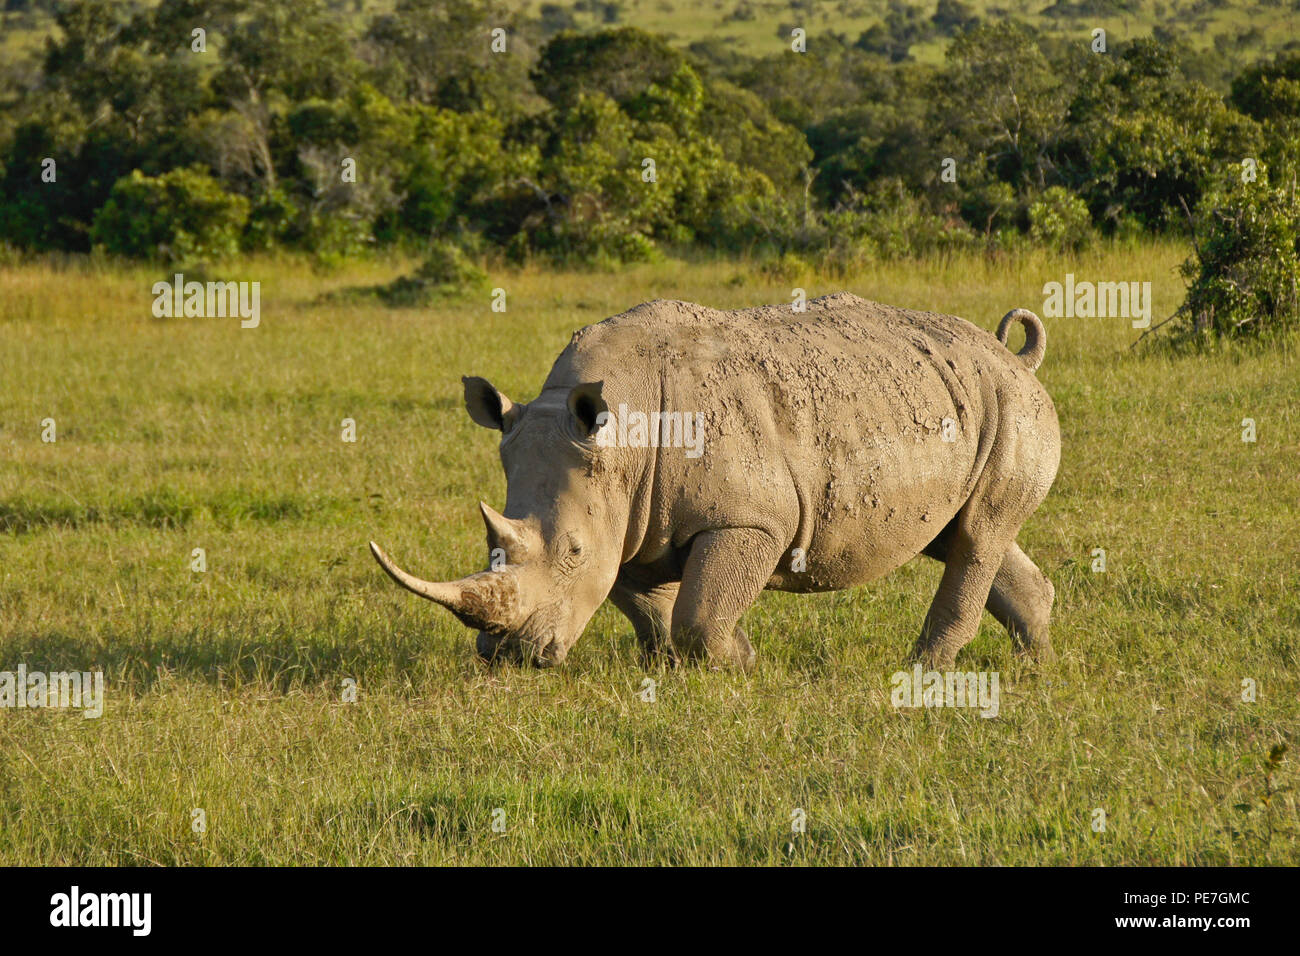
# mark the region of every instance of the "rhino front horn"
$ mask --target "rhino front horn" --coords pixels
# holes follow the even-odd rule
[[[379,564],[392,579],[407,590],[448,608],[467,627],[498,634],[510,628],[517,605],[517,593],[514,575],[504,571],[491,571],[481,572],[453,582],[433,582],[420,579],[400,569],[375,542],[370,541],[370,550]]]

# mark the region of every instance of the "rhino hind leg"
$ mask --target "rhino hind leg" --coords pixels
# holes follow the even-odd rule
[[[994,578],[985,606],[992,616],[1008,631],[1017,652],[1039,662],[1050,663],[1056,659],[1049,637],[1049,623],[1054,600],[1054,587],[1046,576],[1013,540]],[[925,555],[941,562],[946,562],[951,535],[956,524],[955,518],[935,540],[922,551]]]
[[[1006,548],[1006,542],[976,538],[958,528],[952,537],[938,591],[927,613],[911,657],[921,662],[927,669],[944,671],[954,669],[957,654],[974,636]]]
[[[1018,652],[1036,661],[1048,664],[1056,659],[1049,636],[1049,621],[1054,599],[1054,588],[1050,581],[1014,541],[1005,555],[993,583],[986,606],[990,612],[1008,631]]]
[[[1045,497],[1053,476],[1041,464],[1053,458],[1051,437],[1014,432],[1004,423],[972,496],[941,535],[947,539],[943,557],[945,567],[937,593],[926,616],[912,656],[933,670],[953,669],[957,653],[975,636],[986,604],[1010,632],[1017,645],[1042,654],[1047,641],[1046,630],[1050,592],[1041,586],[1046,580],[1014,543],[1022,523],[1035,511]]]

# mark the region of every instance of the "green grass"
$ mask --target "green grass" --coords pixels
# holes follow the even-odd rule
[[[475,501],[503,504],[504,485],[492,435],[471,424],[460,403],[460,375],[485,374],[511,396],[531,398],[572,331],[651,297],[677,297],[726,308],[789,300],[792,282],[773,283],[747,262],[664,263],[610,273],[493,270],[490,284],[508,290],[509,312],[492,313],[485,298],[414,311],[320,302],[324,292],[390,280],[411,263],[364,263],[322,278],[294,261],[258,260],[218,271],[225,278],[262,280],[262,327],[245,331],[233,319],[153,319],[150,286],[171,271],[29,264],[0,268],[0,670],[104,670],[108,687],[102,720],[59,711],[0,710],[0,864],[471,863],[1296,864],[1300,819],[1294,790],[1262,803],[1265,756],[1276,743],[1292,745],[1270,785],[1295,786],[1300,700],[1300,374],[1294,353],[1239,350],[1182,358],[1128,351],[1137,334],[1124,319],[1047,320],[1050,346],[1040,375],[1057,401],[1065,443],[1059,479],[1019,540],[1057,585],[1054,670],[1023,667],[990,617],[960,663],[1001,673],[1001,715],[989,721],[965,710],[895,711],[888,694],[938,582],[938,566],[921,558],[865,589],[822,596],[764,595],[743,621],[760,655],[754,674],[656,670],[657,703],[644,703],[630,626],[606,606],[560,671],[485,670],[472,659],[472,638],[445,612],[394,587],[365,551],[373,537],[416,573],[448,577],[480,568],[486,556]],[[810,296],[843,288],[893,304],[955,312],[989,328],[1012,306],[1041,309],[1043,282],[1064,277],[1153,281],[1157,321],[1180,302],[1179,246],[1150,245],[1060,257],[883,264],[842,281],[801,277]],[[339,440],[344,417],[357,420],[358,443]],[[807,811],[807,833],[791,837],[793,809]],[[58,443],[40,442],[44,418],[57,419]],[[1240,442],[1242,418],[1257,421],[1258,442]],[[1090,572],[1093,548],[1107,550],[1107,573]],[[195,547],[207,550],[207,573],[189,571]],[[341,702],[345,677],[359,683],[358,703]],[[1242,678],[1258,682],[1258,702],[1241,701]],[[206,811],[207,833],[191,832],[192,809]],[[493,809],[505,809],[506,833],[492,832]],[[1094,808],[1106,810],[1105,833],[1090,828]]]
[[[1298,35],[1300,12],[1287,3],[1280,4],[1265,0],[1226,0],[1218,6],[1196,0],[1140,0],[1127,4],[1130,12],[1092,13],[1060,17],[1043,15],[1042,11],[1052,6],[1051,0],[1027,5],[988,0],[965,0],[965,5],[983,20],[998,21],[1013,17],[1054,35],[1088,44],[1093,27],[1105,28],[1109,44],[1150,35],[1156,26],[1172,30],[1195,49],[1213,48],[1215,38],[1231,39],[1228,49],[1239,55],[1246,46],[1258,54],[1277,49]],[[889,0],[818,0],[809,4],[782,0],[624,0],[616,25],[631,25],[669,36],[682,45],[709,38],[721,40],[749,55],[766,55],[790,51],[790,26],[800,26],[807,31],[809,55],[816,55],[818,34],[841,33],[853,41],[873,25],[883,24],[890,7]],[[597,12],[576,9],[573,0],[506,0],[508,6],[536,17],[547,3],[568,9],[581,30],[607,26]],[[910,52],[918,61],[941,63],[949,39],[938,34],[912,46]],[[923,12],[926,22],[935,13],[935,0],[907,3]],[[739,8],[747,8],[753,18],[737,19],[734,15]],[[1256,27],[1260,33],[1247,33],[1244,40],[1236,39]]]
[[[536,18],[547,3],[569,11],[579,29],[588,30],[627,24],[670,36],[681,45],[712,38],[731,44],[748,56],[778,53],[790,50],[789,30],[777,31],[782,25],[799,25],[808,32],[808,52],[815,55],[817,35],[833,31],[854,40],[865,30],[885,20],[890,0],[821,0],[806,5],[783,0],[622,0],[617,20],[611,25],[597,12],[576,8],[573,0],[502,0],[504,8]],[[1127,13],[1084,14],[1060,17],[1042,15],[1052,0],[1026,6],[991,0],[965,0],[966,6],[982,19],[995,21],[1015,17],[1051,34],[1089,42],[1093,27],[1106,28],[1110,44],[1150,34],[1156,26],[1172,30],[1195,49],[1212,49],[1216,38],[1224,37],[1232,55],[1273,53],[1299,34],[1300,12],[1289,0],[1228,0],[1216,6],[1199,0],[1135,0]],[[0,13],[0,60],[38,56],[55,28],[52,18],[40,10],[28,14]],[[351,4],[331,4],[336,14],[358,32],[368,16],[393,8],[392,0],[367,0],[359,14]],[[949,39],[935,35],[913,46],[911,54],[922,62],[940,63]],[[934,0],[926,0],[912,5],[932,17],[936,5]],[[740,6],[749,8],[753,19],[737,19],[732,15]]]

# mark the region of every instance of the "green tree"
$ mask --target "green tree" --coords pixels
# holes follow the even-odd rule
[[[1269,62],[1257,64],[1244,70],[1232,83],[1231,102],[1238,110],[1260,123],[1264,131],[1265,144],[1260,158],[1275,168],[1300,168],[1300,52],[1280,54]]]
[[[399,0],[390,13],[377,13],[368,26],[365,45],[374,70],[384,78],[380,84],[398,98],[421,104],[469,112],[489,108],[512,116],[529,109],[531,97],[525,67],[533,52],[518,27],[518,17],[494,0]],[[505,30],[506,53],[492,53],[492,29]]]
[[[1258,151],[1259,129],[1254,122],[1231,109],[1219,95],[1198,82],[1185,78],[1176,51],[1148,39],[1124,45],[1078,92],[1069,108],[1070,131],[1057,153],[1062,179],[1087,201],[1096,222],[1113,224],[1122,215],[1135,216],[1148,227],[1161,228],[1184,222],[1183,207],[1194,208],[1206,183],[1222,168]]]
[[[1053,175],[1052,152],[1064,128],[1068,90],[1060,80],[1062,66],[1049,63],[1028,29],[1013,22],[983,24],[957,36],[948,49],[946,67],[933,86],[933,127],[947,129],[950,146],[944,154],[969,162],[980,157],[998,178],[1018,188],[1045,189]]]
[[[642,116],[645,109],[653,109],[654,90],[670,89],[681,78],[683,68],[688,66],[686,56],[663,39],[632,26],[589,33],[561,32],[544,46],[530,75],[537,92],[561,112],[573,108],[583,95],[600,94],[606,96],[631,116]]]

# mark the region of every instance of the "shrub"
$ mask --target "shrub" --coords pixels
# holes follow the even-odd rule
[[[785,282],[796,281],[799,277],[809,274],[812,270],[808,262],[796,254],[790,252],[786,252],[781,255],[767,260],[760,267],[760,271],[765,278],[777,282]]]
[[[1054,186],[1044,191],[1038,199],[1031,204],[1029,209],[1030,235],[1036,241],[1047,244],[1058,250],[1076,250],[1088,244],[1092,235],[1090,214],[1085,202],[1062,187]]]
[[[1260,336],[1277,334],[1300,324],[1300,301],[1296,287],[1300,276],[1300,200],[1297,196],[1295,171],[1290,172],[1278,186],[1267,183],[1267,171],[1262,166],[1254,182],[1242,182],[1240,176],[1232,176],[1231,185],[1207,195],[1200,206],[1196,252],[1181,268],[1190,283],[1185,301],[1174,316],[1180,336],[1219,338],[1246,335]]]
[[[857,195],[851,207],[828,213],[822,218],[832,259],[842,259],[848,271],[870,258],[893,259],[910,256],[940,256],[973,244],[975,236],[961,219],[931,212],[922,200],[910,193],[900,178],[888,177],[873,183],[865,193]]]
[[[199,166],[173,170],[157,177],[150,177],[137,170],[115,182],[108,200],[95,216],[91,230],[91,242],[110,253],[136,258],[158,258],[172,263],[230,256],[238,251],[239,239],[250,213],[247,199],[228,193]]]
[[[418,307],[437,300],[466,294],[486,287],[487,274],[471,261],[459,247],[449,242],[435,242],[428,255],[413,275],[401,277],[385,285],[367,290],[386,304],[395,307]]]
[[[433,244],[428,255],[416,273],[416,277],[434,285],[461,288],[482,284],[487,278],[486,273],[467,258],[463,251],[457,246],[448,242],[439,242]]]
[[[299,210],[284,191],[278,187],[264,191],[252,204],[243,238],[244,249],[252,251],[266,251],[282,244],[289,237]]]

